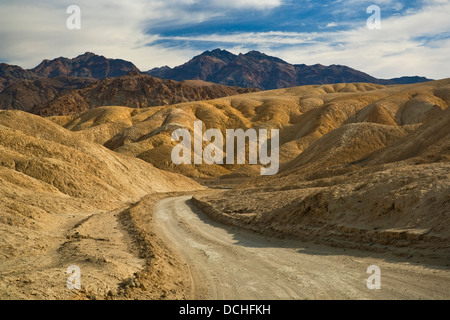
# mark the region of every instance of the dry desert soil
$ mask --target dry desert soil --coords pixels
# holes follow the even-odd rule
[[[212,100],[146,108],[107,106],[68,116],[42,117],[19,111],[0,111],[0,299],[386,299],[450,299],[450,78],[421,84],[386,86],[362,83],[308,86],[244,94]],[[280,169],[277,175],[260,177],[258,165],[173,165],[170,156],[174,144],[170,135],[177,127],[192,131],[194,121],[203,121],[204,129],[275,128],[280,129]],[[79,266],[81,274],[81,289],[68,290],[66,269],[73,265]],[[369,290],[367,267],[377,265],[381,271],[381,290]]]

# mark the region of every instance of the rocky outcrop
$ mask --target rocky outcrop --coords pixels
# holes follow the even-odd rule
[[[68,90],[79,89],[95,82],[97,80],[86,78],[79,78],[63,76],[52,78],[41,78],[22,80],[16,82],[7,87],[4,91],[0,92],[0,109],[11,110],[20,110],[30,112],[35,106],[45,104],[64,91]]]
[[[183,83],[170,80],[162,80],[147,75],[143,75],[137,72],[132,72],[127,75],[122,77],[105,79],[81,89],[66,91],[45,104],[37,105],[30,112],[44,116],[63,115],[75,114],[102,106],[125,106],[135,108],[141,108],[174,104],[184,102],[206,100],[250,92],[256,91],[256,89],[245,89],[237,87],[232,87],[202,82],[189,82]]]

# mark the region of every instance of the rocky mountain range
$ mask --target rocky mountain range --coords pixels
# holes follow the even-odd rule
[[[5,88],[14,83],[21,80],[26,79],[36,79],[37,75],[32,72],[33,71],[23,69],[19,66],[13,65],[9,65],[5,63],[0,63],[0,92],[2,92]]]
[[[0,93],[0,109],[9,110],[19,110],[31,112],[34,107],[45,104],[55,98],[59,94],[67,90],[80,89],[98,81],[90,78],[84,78],[61,76],[52,78],[42,78],[26,79],[14,82],[1,92]]]
[[[62,57],[51,60],[45,60],[33,69],[26,70],[20,67],[4,64],[0,64],[0,109],[11,110],[21,110],[45,116],[74,114],[101,106],[121,105],[135,108],[140,107],[149,107],[191,101],[210,99],[256,91],[257,89],[234,87],[194,80],[181,82],[170,80],[161,80],[148,75],[142,74],[136,66],[130,62],[119,59],[110,59],[87,52],[77,57],[72,59]]]
[[[199,55],[182,65],[173,68],[165,67],[153,69],[145,73],[160,78],[181,81],[187,79],[198,79],[228,85],[257,88],[267,90],[305,85],[359,82],[363,82],[387,85],[394,84],[404,84],[424,82],[431,80],[424,77],[415,76],[390,79],[378,79],[360,71],[341,65],[335,65],[325,66],[318,64],[308,66],[304,64],[294,65],[277,58],[255,51],[251,51],[245,54],[236,55],[224,50],[217,49],[212,51],[207,51]]]
[[[33,69],[24,69],[19,66],[0,63],[0,109],[11,109],[16,110],[31,111],[33,107],[45,104],[50,101],[62,92],[85,87],[101,79],[109,77],[119,77],[125,75],[130,72],[139,72],[138,68],[130,62],[119,59],[110,59],[88,52],[72,59],[61,57],[50,60],[45,59]]]
[[[398,84],[424,82],[430,80],[423,77],[404,77],[387,80],[379,79],[346,66],[337,65],[325,66],[318,64],[310,66],[304,65],[292,65],[278,58],[255,51],[237,55],[224,50],[217,49],[204,52],[182,65],[174,68],[164,67],[142,72],[132,63],[121,59],[111,59],[88,52],[71,59],[62,57],[43,61],[32,69],[24,69],[19,66],[0,64],[0,109],[22,110],[42,115],[67,115],[106,105],[118,105],[130,107],[146,107],[217,98],[254,91],[281,88],[294,87],[299,85],[358,82],[381,84]]]
[[[36,104],[30,111],[35,114],[43,116],[66,115],[77,114],[95,108],[103,106],[125,106],[135,108],[141,108],[168,105],[184,102],[206,100],[245,93],[257,91],[256,89],[233,87],[199,81],[187,81],[181,82],[170,80],[164,80],[141,74],[138,72],[131,72],[127,75],[115,78],[108,78],[95,82],[90,85],[80,89],[71,90],[67,90],[48,101],[44,103]]]
[[[122,76],[130,72],[139,70],[133,63],[120,59],[111,59],[89,52],[83,54],[72,59],[61,57],[51,60],[44,60],[36,67],[30,70],[39,76],[46,77],[66,76],[81,77],[85,77],[97,79],[102,79],[110,77],[117,77]]]
[[[134,71],[140,71],[133,63],[119,59],[111,59],[88,52],[87,52],[72,59],[61,57],[50,60],[46,59],[42,61],[39,65],[31,69],[24,69],[19,66],[0,63],[0,92],[13,83],[23,80],[32,80],[46,78],[51,78],[63,76],[83,78],[102,79],[109,77],[118,77]]]

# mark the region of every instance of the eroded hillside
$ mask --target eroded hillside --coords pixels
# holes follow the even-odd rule
[[[147,248],[144,240],[140,239],[130,216],[137,210],[151,210],[152,203],[160,193],[203,189],[196,182],[177,174],[162,171],[141,160],[118,154],[98,144],[89,141],[43,118],[19,111],[0,111],[0,228],[0,299],[53,299],[105,297],[120,294],[121,283],[152,264],[152,249]],[[84,291],[76,293],[66,289],[66,270],[71,264],[81,267],[85,281]],[[149,194],[148,209],[142,209],[141,199]]]
[[[254,93],[201,102],[179,104],[171,106],[137,110],[118,107],[97,109],[77,117],[52,119],[78,134],[100,143],[117,152],[142,159],[160,168],[180,172],[190,177],[201,178],[219,177],[240,179],[247,178],[246,182],[226,193],[195,198],[196,204],[221,220],[265,233],[304,239],[312,239],[336,245],[362,246],[374,250],[385,250],[386,246],[418,248],[436,256],[448,255],[450,200],[449,160],[450,156],[450,115],[448,107],[450,100],[450,79],[420,84],[393,86],[367,84],[343,84],[301,87]],[[170,156],[175,142],[171,141],[171,132],[177,128],[188,128],[192,134],[194,121],[204,122],[204,129],[219,128],[224,135],[227,128],[280,128],[280,171],[276,176],[260,177],[258,165],[173,165]]]
[[[272,236],[291,238],[380,252],[392,251],[409,259],[435,259],[445,263],[450,257],[450,173],[450,79],[420,84],[389,86],[362,83],[308,86],[245,94],[212,100],[146,108],[100,107],[80,114],[45,118],[18,111],[0,111],[0,192],[1,268],[0,295],[4,298],[189,298],[186,269],[171,257],[164,245],[147,229],[152,219],[152,207],[168,192],[185,192],[196,195],[191,202],[217,220]],[[204,129],[217,128],[225,135],[226,129],[275,128],[280,130],[280,169],[277,175],[261,177],[258,165],[173,165],[170,153],[177,142],[170,140],[174,129],[185,128],[192,134],[195,121],[202,121]],[[71,263],[81,266],[88,285],[76,294],[65,289],[66,269]],[[188,177],[218,182],[219,187],[229,180],[241,182],[233,190],[203,193],[203,188]]]
[[[51,119],[67,128],[103,145],[114,151],[145,160],[159,168],[180,172],[191,177],[215,177],[226,176],[243,177],[260,175],[258,166],[216,165],[174,166],[171,161],[171,151],[176,142],[171,141],[171,134],[175,128],[185,128],[193,132],[194,121],[202,121],[205,129],[218,128],[225,137],[225,129],[273,128],[280,129],[280,154],[281,172],[301,166],[310,172],[322,171],[324,166],[343,165],[363,159],[373,152],[389,145],[394,145],[400,139],[414,132],[426,121],[442,114],[449,102],[449,79],[416,85],[386,86],[370,84],[341,84],[317,86],[307,86],[246,94],[207,101],[178,104],[170,106],[142,109],[138,110],[120,107],[99,108],[73,117],[56,117]]]

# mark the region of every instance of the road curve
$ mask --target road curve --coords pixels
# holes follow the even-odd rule
[[[195,299],[247,299],[251,300],[296,299],[450,299],[450,269],[405,262],[385,254],[364,253],[360,251],[340,249],[301,242],[268,238],[249,231],[224,225],[214,221],[189,203],[190,196],[163,199],[159,202],[155,211],[154,221],[158,236],[184,261],[191,274]],[[380,267],[381,288],[377,290],[367,289],[367,269],[371,264]]]

